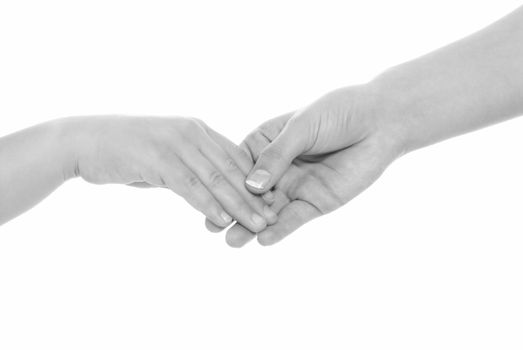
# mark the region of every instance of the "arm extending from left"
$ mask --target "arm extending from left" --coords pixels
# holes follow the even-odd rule
[[[199,120],[192,118],[97,116],[64,118],[46,122],[0,138],[0,225],[10,220],[33,207],[69,179],[79,177],[91,183],[139,184],[170,189],[183,197],[188,203],[201,212],[213,223],[219,227],[225,227],[235,220],[257,232],[276,221],[276,215],[265,204],[263,199],[249,193],[244,186],[245,177],[252,167],[252,160],[234,144]]]

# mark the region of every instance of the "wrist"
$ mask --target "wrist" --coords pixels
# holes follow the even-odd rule
[[[375,132],[379,137],[384,139],[389,145],[397,150],[398,157],[417,149],[425,146],[430,143],[427,139],[427,135],[423,132],[423,128],[419,125],[423,119],[423,115],[427,113],[427,99],[420,96],[420,87],[419,80],[411,78],[402,74],[401,69],[393,68],[383,73],[367,84],[372,98],[372,116],[375,121]]]
[[[50,123],[57,131],[56,141],[58,153],[60,158],[64,176],[64,181],[79,176],[79,163],[86,153],[90,142],[89,134],[86,129],[85,117],[68,117],[51,121]]]

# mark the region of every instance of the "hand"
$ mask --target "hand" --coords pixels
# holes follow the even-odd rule
[[[256,163],[249,175],[246,184],[249,190],[254,193],[264,193],[272,188],[280,179],[293,161],[297,158],[316,161],[318,155],[324,155],[362,143],[378,142],[386,147],[394,148],[395,153],[401,153],[399,147],[402,138],[400,129],[401,123],[396,123],[391,112],[379,109],[381,102],[378,91],[370,84],[364,85],[347,87],[330,92],[307,107],[286,117],[286,123],[271,121],[262,125],[248,136],[245,143],[251,154],[256,156]],[[268,138],[272,142],[263,149],[258,146],[264,144]],[[276,134],[274,130],[280,128]],[[255,145],[253,150],[251,145]]]
[[[199,120],[190,118],[107,117],[90,117],[88,118],[74,118],[68,122],[70,128],[82,131],[69,133],[74,135],[72,142],[76,151],[73,173],[89,182],[99,184],[108,183],[131,184],[140,186],[145,185],[168,188],[185,198],[192,206],[203,213],[211,222],[220,227],[228,226],[235,219],[250,231],[258,232],[265,228],[267,224],[275,222],[276,216],[264,203],[262,199],[251,194],[245,188],[244,183],[245,175],[251,167],[252,162],[249,157],[232,143]]]
[[[321,215],[329,213],[345,204],[373,183],[383,172],[392,161],[402,154],[401,133],[384,119],[392,116],[388,113],[375,113],[381,110],[374,95],[369,93],[366,86],[341,89],[327,95],[303,110],[270,120],[260,126],[245,139],[241,147],[249,153],[256,164],[250,174],[255,174],[256,170],[265,169],[273,175],[269,178],[255,183],[251,180],[246,183],[250,190],[260,193],[272,188],[273,192],[264,194],[264,198],[278,215],[278,221],[257,234],[258,242],[263,245],[270,245],[279,241],[307,222]],[[236,224],[227,231],[226,240],[230,246],[240,247],[256,236],[244,227]]]

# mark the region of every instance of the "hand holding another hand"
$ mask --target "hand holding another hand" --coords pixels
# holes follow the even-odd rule
[[[270,245],[276,243],[310,220],[339,208],[367,188],[381,175],[388,165],[403,152],[401,135],[387,113],[379,113],[379,93],[370,90],[371,86],[363,85],[337,90],[326,95],[302,110],[270,120],[262,124],[245,139],[241,146],[252,158],[255,163],[245,184],[251,192],[261,194],[273,188],[273,194],[263,196],[271,205],[271,209],[278,214],[278,221],[256,234],[260,245]],[[232,246],[242,246],[256,236],[238,222],[227,231],[227,242]]]

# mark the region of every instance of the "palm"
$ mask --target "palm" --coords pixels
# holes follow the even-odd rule
[[[278,222],[258,234],[258,241],[264,245],[272,244],[282,239],[310,220],[339,208],[373,183],[393,160],[375,140],[368,139],[339,151],[319,156],[304,156],[296,159],[273,189],[274,200],[271,206],[279,217]],[[267,144],[276,137],[288,118],[284,116],[270,121],[263,127],[258,129],[247,138],[242,145],[244,149],[248,150],[254,161]],[[229,229],[227,236],[229,244],[240,247],[255,236],[238,224]]]

